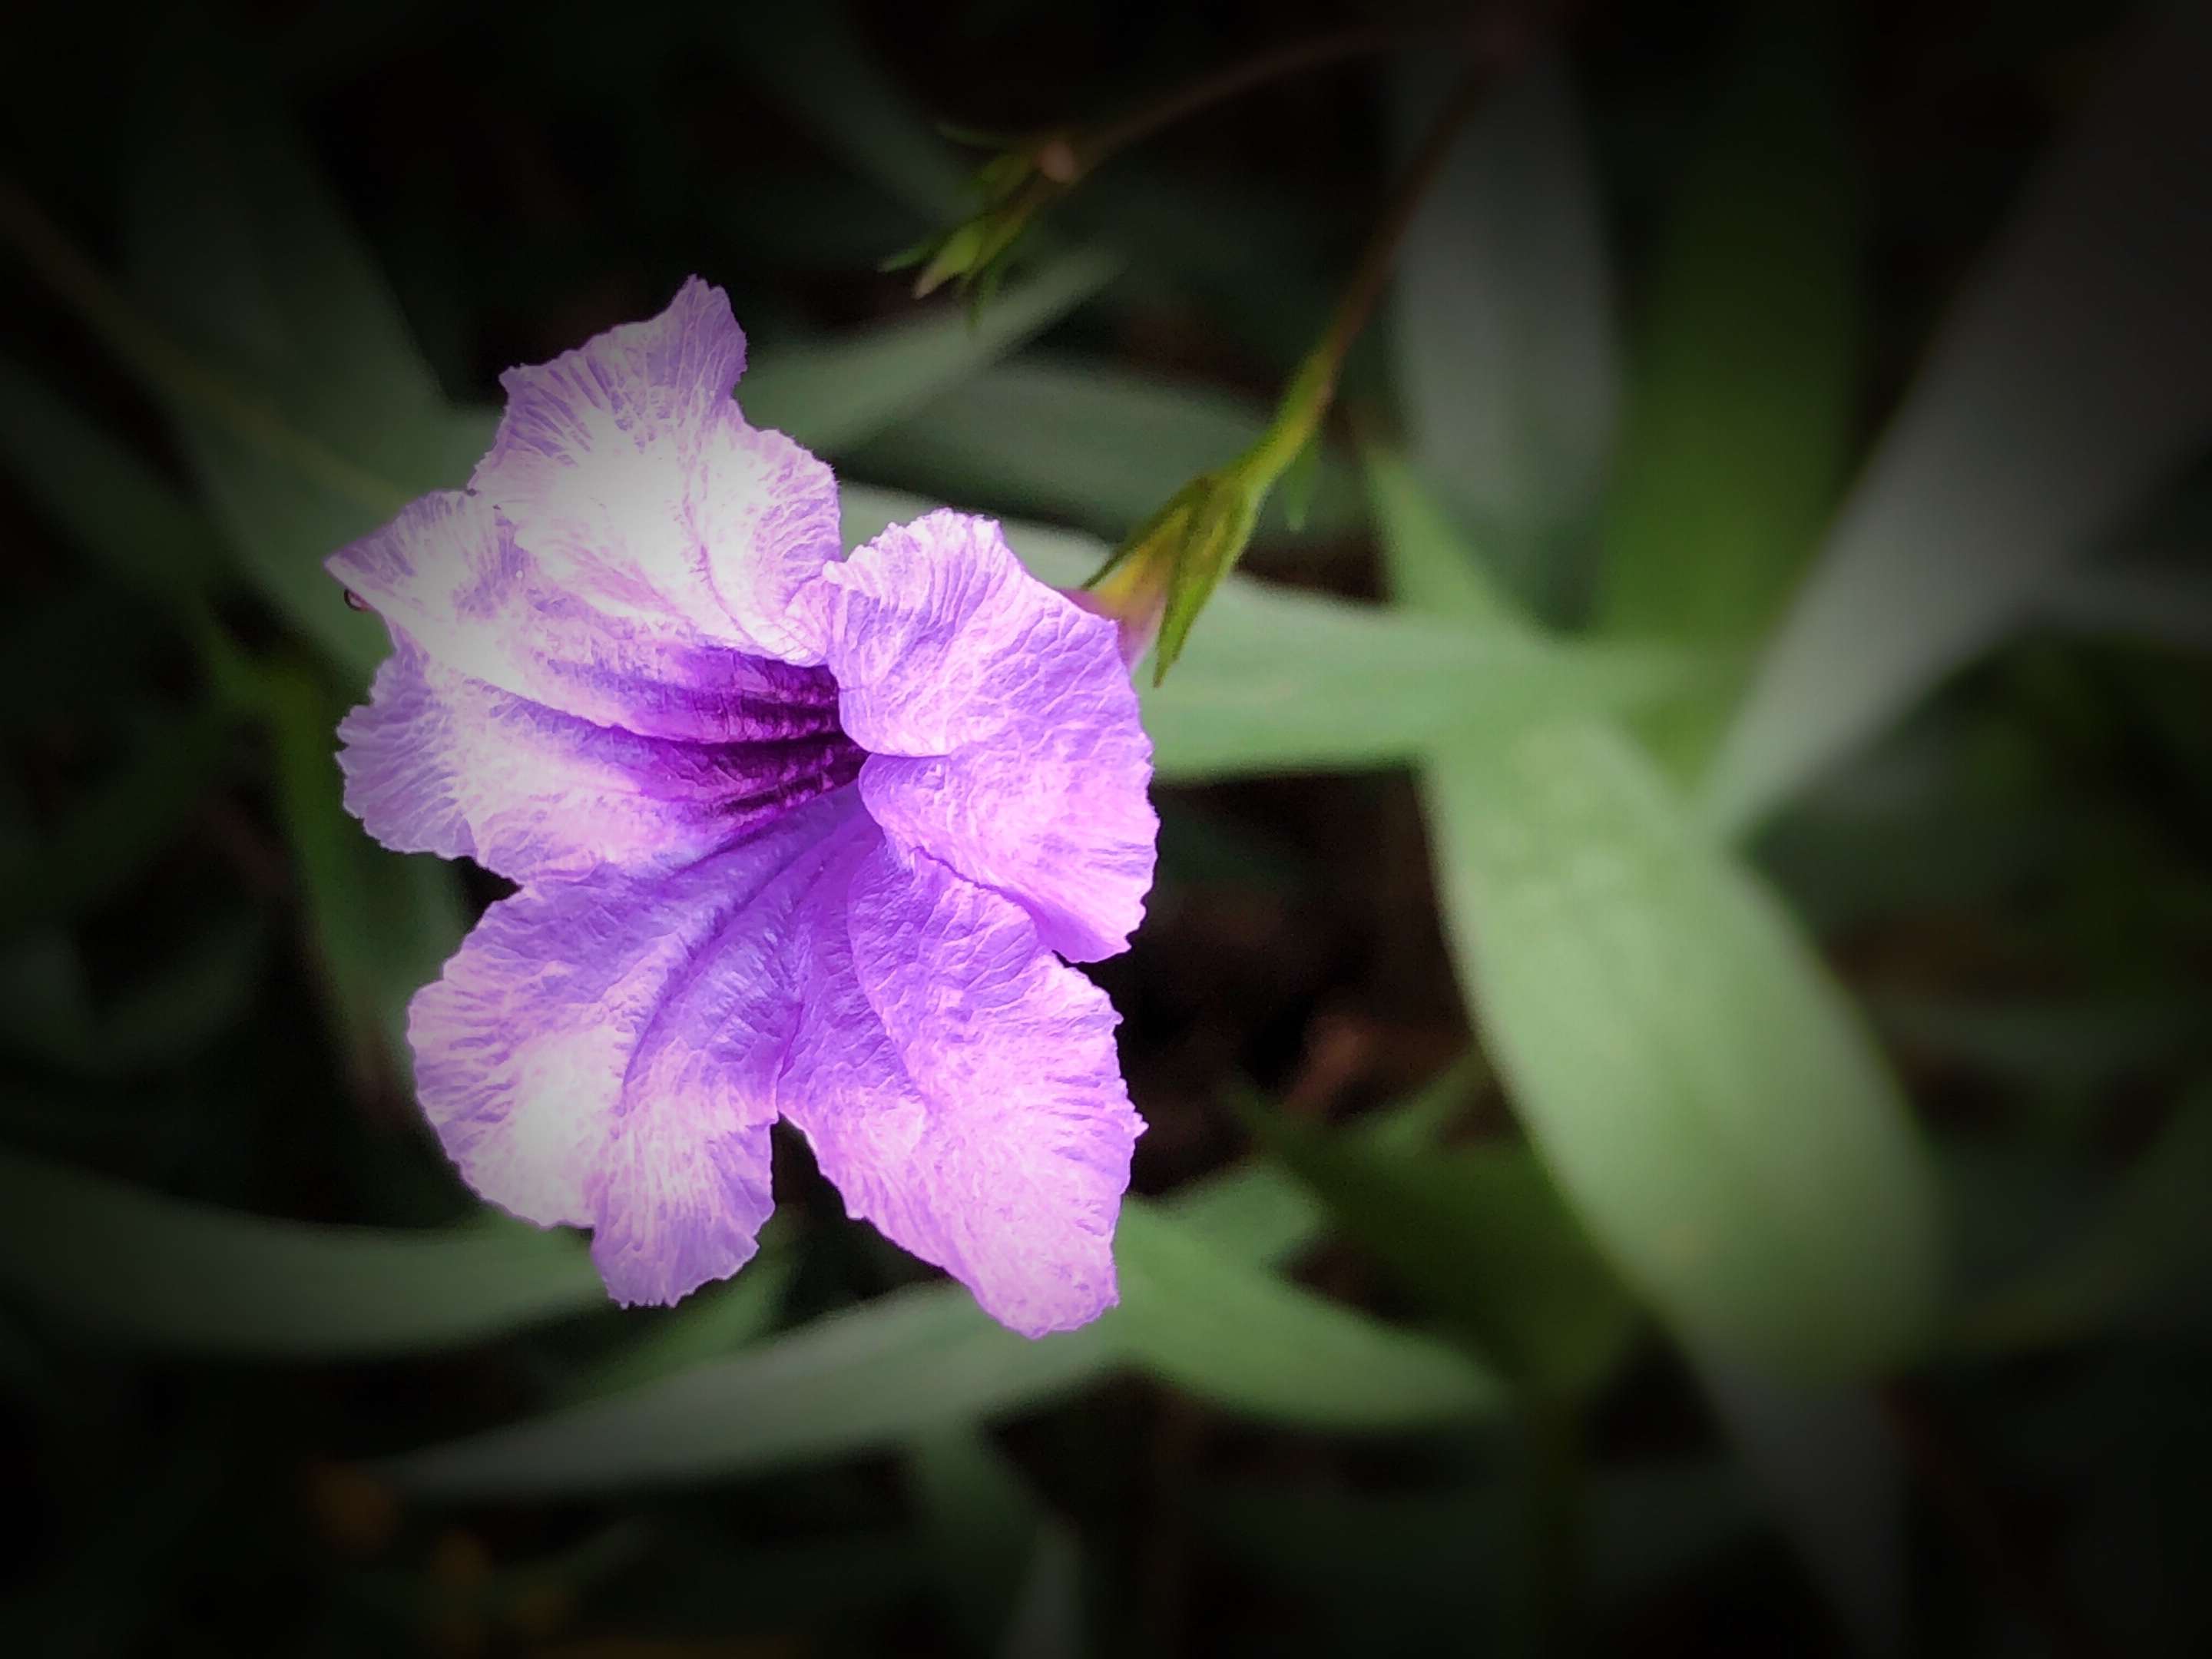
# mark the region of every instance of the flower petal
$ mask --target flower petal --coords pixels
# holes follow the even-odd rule
[[[656,738],[593,724],[507,693],[435,660],[398,629],[395,653],[378,671],[369,703],[356,709],[338,726],[347,806],[380,842],[397,850],[467,857],[516,880],[584,872],[605,862],[644,873],[687,864],[768,823],[802,801],[851,782],[864,757],[836,728],[830,708],[763,723],[765,734],[755,740],[705,743]]]
[[[437,981],[416,995],[409,1020],[422,1105],[470,1186],[491,1201],[534,1223],[592,1226],[594,1261],[617,1301],[668,1303],[744,1264],[770,1207],[768,1128],[775,1114],[775,1079],[799,1018],[799,989],[786,959],[797,917],[829,868],[841,871],[880,837],[850,788],[806,804],[754,839],[662,878],[605,868],[581,879],[536,884],[493,906]]]
[[[797,666],[597,608],[556,580],[534,556],[516,546],[511,529],[487,499],[460,492],[440,492],[419,498],[380,531],[333,554],[325,568],[439,662],[503,690],[586,720],[649,736],[710,742],[762,736],[783,720],[782,736],[817,729],[836,704],[835,682],[819,667]]]
[[[948,1269],[1001,1323],[1032,1337],[1085,1324],[1117,1299],[1111,1239],[1135,1137],[1142,1129],[1121,1079],[1112,1033],[1118,1018],[1103,993],[1047,950],[1024,908],[925,855],[908,860],[886,844],[858,859],[843,893],[847,927],[808,927],[803,1017],[780,1093],[784,1115],[804,1130],[849,1209],[914,1254]],[[824,881],[817,896],[831,903],[834,884]]]
[[[805,648],[788,617],[791,595],[839,552],[838,508],[830,469],[787,437],[748,426],[730,394],[744,366],[744,341],[722,291],[692,277],[658,317],[611,329],[544,365],[512,369],[501,377],[509,401],[492,449],[475,471],[470,489],[495,505],[556,583],[607,614],[661,635],[799,660]]]
[[[1152,757],[1112,623],[1082,610],[1024,571],[994,522],[942,510],[888,531],[823,574],[803,599],[819,617],[826,663],[838,681],[844,730],[872,755],[861,782],[871,811],[898,845],[939,858],[969,878],[1012,896],[1030,912],[1046,945],[1076,961],[1115,955],[1139,921],[1152,875],[1157,820],[1146,797]]]

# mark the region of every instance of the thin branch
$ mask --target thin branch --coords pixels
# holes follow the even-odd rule
[[[1415,155],[1403,173],[1384,214],[1376,225],[1315,355],[1327,363],[1331,393],[1346,360],[1386,288],[1401,246],[1425,198],[1447,160],[1461,130],[1481,103],[1506,56],[1486,56],[1468,70],[1431,126]]]

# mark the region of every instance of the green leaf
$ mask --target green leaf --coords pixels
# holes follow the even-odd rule
[[[1765,657],[1706,781],[1705,813],[1733,834],[1757,823],[1817,775],[1875,738],[1930,687],[2027,616],[2058,573],[2212,437],[2212,106],[2201,90],[2212,67],[2212,13],[2175,3],[2143,8],[2101,87],[2025,191],[2011,223],[1957,302],[1910,394],[1844,506]]]
[[[1601,712],[1635,706],[1670,691],[1686,678],[1680,660],[1652,653],[1510,639],[1450,623],[1231,580],[1220,590],[1166,685],[1146,690],[1142,706],[1160,777],[1178,781],[1316,769],[1338,770],[1407,763],[1442,745],[1496,744],[1515,731],[1573,712]]]
[[[1258,441],[1268,426],[1268,407],[1259,400],[1098,362],[1039,352],[969,376],[906,420],[849,452],[846,469],[857,476],[946,497],[981,508],[1064,520],[1117,542],[1194,477],[1229,463]],[[1358,486],[1342,457],[1324,447],[1320,453],[1305,536],[1341,537],[1359,528]],[[1278,504],[1261,515],[1258,532],[1262,543],[1290,529]]]
[[[795,1254],[771,1237],[763,1237],[758,1255],[732,1278],[695,1290],[678,1308],[657,1318],[644,1336],[605,1357],[568,1380],[556,1391],[557,1403],[567,1404],[619,1394],[747,1346],[771,1329],[799,1263]]]
[[[732,1358],[707,1363],[624,1395],[568,1407],[501,1429],[411,1453],[385,1466],[385,1474],[404,1489],[432,1496],[488,1496],[598,1490],[720,1477],[898,1446],[948,1420],[973,1419],[1018,1410],[1086,1386],[1109,1369],[1114,1350],[1100,1326],[1031,1343],[990,1321],[963,1286],[938,1284],[911,1287],[845,1312],[830,1315]]]
[[[423,1352],[479,1340],[605,1303],[605,1292],[578,1240],[496,1218],[462,1231],[412,1233],[276,1221],[156,1194],[17,1152],[0,1152],[0,1284],[118,1340],[137,1345],[238,1357],[328,1359]]]
[[[1187,782],[1227,776],[1405,763],[1439,742],[1511,731],[1565,713],[1628,707],[1672,690],[1688,678],[1683,663],[1671,657],[1626,649],[1559,647],[1535,638],[1501,638],[1450,622],[1395,614],[1379,606],[1290,591],[1231,575],[1222,585],[1169,683],[1144,690],[1144,716],[1161,778]],[[1105,551],[1094,539],[1073,532],[1016,522],[1006,526],[1010,546],[1038,578],[1061,589],[1076,587],[1096,569]],[[925,499],[847,485],[840,492],[848,547],[935,505]]]
[[[1677,1323],[1786,1372],[1816,1377],[1873,1374],[1910,1358],[1928,1333],[1942,1273],[1932,1176],[1893,1085],[1864,1029],[1787,915],[1754,877],[1709,842],[1632,743],[1598,725],[1565,725],[1434,758],[1424,775],[1446,920],[1485,1042],[1547,1164],[1618,1269]]]
[[[27,495],[118,586],[162,599],[200,592],[231,573],[232,557],[210,525],[149,466],[13,363],[0,359],[0,455]]]
[[[1580,599],[1587,573],[1578,568],[1593,526],[1613,432],[1618,377],[1612,299],[1595,174],[1562,58],[1544,51],[1505,75],[1462,136],[1411,228],[1398,261],[1391,357],[1413,454],[1512,591],[1551,617]],[[1446,94],[1457,65],[1441,62],[1407,70],[1397,86],[1395,124],[1408,147]]]
[[[246,82],[237,67],[251,52],[225,52],[204,32],[148,34],[148,87],[129,152],[125,227],[133,285],[160,325],[229,392],[229,402],[196,401],[174,383],[159,385],[212,511],[267,599],[337,664],[363,678],[390,650],[379,620],[349,610],[320,562],[334,549],[379,526],[416,493],[461,484],[491,435],[489,416],[451,409],[414,345],[385,281],[298,140],[259,87]]]
[[[0,939],[82,915],[131,885],[167,847],[215,781],[231,747],[234,722],[229,710],[211,707],[185,716],[167,718],[148,726],[123,763],[62,817],[44,846],[0,878]]]
[[[763,353],[740,382],[739,397],[750,422],[781,431],[811,448],[833,454],[848,451],[921,408],[1055,321],[1104,287],[1119,272],[1119,261],[1101,252],[1068,254],[1018,286],[1006,289],[972,322],[964,306],[936,306],[921,313],[822,342]]]
[[[1545,1394],[1572,1397],[1593,1392],[1616,1367],[1636,1327],[1637,1311],[1525,1146],[1495,1143],[1451,1149],[1395,1146],[1352,1133],[1333,1133],[1255,1108],[1244,1115],[1257,1134],[1324,1199],[1344,1235],[1385,1266],[1428,1309],[1471,1339],[1510,1376]]]
[[[1384,556],[1392,600],[1409,611],[1465,622],[1494,635],[1507,635],[1528,631],[1519,611],[1496,591],[1484,562],[1451,520],[1443,504],[1404,457],[1372,443],[1363,449],[1364,477]]]
[[[1030,1341],[998,1325],[957,1285],[918,1285],[821,1319],[730,1358],[709,1362],[642,1388],[407,1455],[386,1466],[390,1479],[424,1495],[483,1496],[586,1491],[720,1477],[905,1445],[949,1422],[975,1422],[1048,1403],[1132,1365],[1237,1412],[1316,1427],[1384,1429],[1449,1420],[1495,1408],[1498,1385],[1459,1352],[1286,1285],[1213,1249],[1169,1211],[1125,1199],[1116,1242],[1122,1304],[1085,1328]]]
[[[1940,1267],[1933,1176],[1869,1036],[1785,913],[1753,875],[1702,834],[1639,748],[1611,727],[1583,721],[1433,753],[1422,775],[1445,921],[1472,1009],[1537,1151],[1613,1266],[1679,1327],[1714,1336],[1788,1370],[1879,1370],[1911,1352],[1934,1314]],[[1493,637],[1520,637],[1527,629],[1468,581],[1473,556],[1449,540],[1409,476],[1383,471],[1376,499],[1393,586],[1452,605]]]
[[[1614,483],[1606,514],[1600,605],[1601,624],[1613,635],[1744,649],[1760,638],[1802,569],[1845,477],[1860,333],[1857,191],[1850,158],[1841,9],[1836,0],[1757,0],[1747,9],[1662,255],[1644,336],[1635,355]],[[1680,772],[1694,771],[1717,738],[1732,687],[1662,714],[1651,733]]]
[[[356,1088],[368,1096],[388,1091],[411,1097],[405,1010],[415,992],[436,977],[463,938],[461,898],[453,867],[433,857],[393,854],[374,842],[344,808],[333,732],[345,704],[318,674],[300,666],[280,665],[254,672],[258,710],[269,724],[275,758],[278,811],[301,877],[313,942],[337,1036],[352,1067]]]
[[[2157,1310],[2181,1291],[2201,1293],[2212,1280],[2212,1219],[2203,1199],[2212,1178],[2212,1088],[2194,1091],[2114,1188],[2077,1243],[2057,1260],[1984,1296],[1962,1311],[1953,1334],[1955,1347],[1972,1355],[2016,1352],[2081,1342]]]
[[[1493,1377],[1448,1346],[1384,1325],[1225,1258],[1146,1206],[1125,1203],[1116,1243],[1123,1305],[1109,1316],[1115,1336],[1141,1368],[1213,1402],[1257,1416],[1306,1425],[1348,1428],[1399,1427],[1439,1422],[1498,1409],[1504,1390]]]
[[[1304,1185],[1271,1161],[1253,1162],[1184,1184],[1161,1202],[1188,1236],[1225,1259],[1249,1267],[1282,1267],[1322,1237],[1326,1212]]]

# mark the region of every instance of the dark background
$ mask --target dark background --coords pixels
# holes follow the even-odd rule
[[[523,1414],[564,1363],[620,1340],[611,1313],[418,1361],[290,1367],[145,1356],[77,1329],[63,1310],[0,1303],[0,1643],[25,1654],[900,1654],[963,1651],[963,1624],[920,1543],[912,1486],[891,1458],[603,1502],[392,1510],[353,1462]],[[495,402],[497,374],[658,309],[689,273],[723,284],[758,351],[905,313],[909,283],[876,264],[938,226],[809,130],[719,9],[680,3],[412,6],[258,6],[204,21],[205,39],[274,82],[385,270],[424,354],[456,402]],[[2212,957],[2212,676],[2186,650],[2037,633],[1975,665],[1917,718],[1966,735],[1945,751],[1970,808],[1902,848],[1856,848],[1874,896],[1820,908],[1843,878],[1803,824],[1785,819],[1764,852],[1882,1029],[1923,1123],[1969,1153],[2036,1150],[2058,1215],[2149,1141],[2212,1053],[2201,1013]],[[1419,805],[1407,777],[1379,773],[1164,790],[1162,881],[1133,951],[1097,970],[1123,1013],[1126,1071],[1146,1119],[1135,1186],[1160,1194],[1244,1156],[1249,1137],[1224,1100],[1247,1082],[1308,1119],[1350,1119],[1432,1078],[1469,1040],[1431,892]],[[1488,1651],[1514,1558],[1498,1529],[1448,1496],[1512,1455],[1489,1431],[1363,1440],[1255,1427],[1149,1382],[1125,1381],[1001,1426],[997,1443],[1080,1540],[1093,1653]],[[213,907],[255,918],[235,995],[178,1054],[123,1075],[76,1075],[17,1043],[0,1057],[0,1132],[11,1143],[170,1192],[292,1219],[424,1225],[468,1205],[405,1100],[352,1075],[323,1030],[267,768],[249,743],[171,845],[75,922],[92,983],[114,987]],[[2203,1327],[2185,1325],[2019,1361],[1936,1366],[1915,1382],[1942,1442],[1909,1511],[1915,1643],[1925,1653],[2057,1652],[2070,1616],[2108,1653],[2200,1653],[2211,1632]],[[1387,191],[1389,156],[1372,64],[1306,71],[1189,119],[1111,164],[1051,216],[1127,254],[1130,275],[1048,331],[1042,347],[1267,399],[1320,327]],[[2097,82],[2118,9],[2066,0],[1940,0],[1850,11],[1852,134],[1865,195],[1858,429],[1870,441],[2043,148]],[[854,6],[851,34],[919,112],[1011,133],[1115,113],[1193,73],[1349,15],[1340,6],[972,2]],[[94,592],[91,647],[52,649],[55,606],[85,580],[79,556],[14,479],[0,478],[5,758],[30,824],[58,823],[141,709],[187,696],[198,670],[158,606]],[[1561,33],[1597,150],[1628,337],[1735,7],[1613,1],[1578,9]],[[1726,1498],[1648,1527],[1644,1554],[1578,1620],[1589,1650],[1620,1655],[1848,1652],[1842,1626],[1755,1504]],[[119,264],[115,169],[155,24],[124,8],[20,6],[0,22],[0,140],[9,167],[100,260]],[[0,349],[182,479],[157,409],[18,260],[0,258]],[[1593,1469],[1726,1454],[1693,1377],[1649,1331],[1596,1402],[1585,1453]],[[923,1272],[848,1222],[795,1139],[779,1143],[778,1195],[801,1259],[781,1322],[878,1294]],[[1365,598],[1381,590],[1372,541],[1358,528],[1263,544],[1253,562],[1266,578]],[[1927,1010],[2021,1004],[2154,1011],[2136,1026],[2004,1034]],[[1329,1243],[1299,1273],[1333,1297],[1415,1317],[1404,1291],[1351,1244]],[[840,461],[848,478],[929,492],[944,480],[866,450]],[[1356,358],[1347,397],[1389,422],[1387,366],[1371,342]],[[1463,1133],[1510,1134],[1510,1109],[1488,1089]],[[228,614],[249,640],[282,634],[244,601]],[[962,502],[1048,518],[1031,500]]]

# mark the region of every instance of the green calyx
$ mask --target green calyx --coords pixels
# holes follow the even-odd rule
[[[1062,133],[1017,142],[955,131],[951,137],[1000,149],[977,173],[969,187],[984,205],[961,222],[884,260],[881,269],[888,271],[921,266],[913,290],[920,299],[950,282],[980,304],[987,303],[1003,276],[1021,236],[1037,211],[1079,176],[1083,168],[1070,140]]]
[[[1324,347],[1310,355],[1288,387],[1267,431],[1253,447],[1229,464],[1193,477],[1134,531],[1085,586],[1100,610],[1120,619],[1126,631],[1149,632],[1157,621],[1153,681],[1158,685],[1180,655],[1196,617],[1248,547],[1271,489],[1317,446],[1321,421],[1334,393],[1336,356]]]

